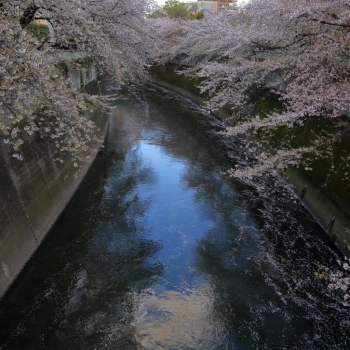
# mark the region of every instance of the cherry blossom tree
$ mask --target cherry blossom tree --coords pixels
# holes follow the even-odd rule
[[[90,112],[95,105],[100,106],[96,98],[82,93],[73,88],[71,82],[63,76],[53,61],[50,52],[68,48],[82,50],[92,59],[100,74],[105,74],[117,84],[123,84],[138,81],[145,77],[145,68],[148,63],[147,58],[153,44],[152,33],[148,24],[145,20],[145,16],[153,4],[151,0],[78,0],[73,3],[67,0],[51,1],[47,0],[19,1],[8,1],[0,2],[0,136],[3,142],[11,145],[17,158],[21,158],[20,148],[26,136],[39,133],[41,137],[51,137],[60,151],[73,155],[74,161],[83,161],[90,141],[94,139],[96,132],[94,124],[86,118],[86,112]],[[36,17],[46,19],[54,29],[56,43],[54,47],[47,44],[44,39],[34,37],[28,27]]]
[[[308,163],[316,157],[332,156],[334,145],[348,136],[350,111],[350,4],[348,0],[252,0],[240,10],[233,13],[225,12],[198,22],[172,21],[168,19],[160,19],[154,22],[162,38],[162,45],[155,58],[160,63],[170,62],[175,58],[181,56],[183,64],[191,67],[185,73],[205,79],[200,85],[201,92],[209,93],[208,108],[214,110],[225,107],[232,108],[233,126],[228,128],[226,133],[230,135],[249,134],[247,148],[256,155],[257,162],[251,167],[242,169],[238,167],[230,172],[233,176],[250,177],[268,172],[282,171],[289,165],[297,165],[301,163],[309,170]],[[266,90],[280,100],[279,108],[258,114],[247,108],[253,97]],[[350,165],[350,153],[342,160],[342,166]]]

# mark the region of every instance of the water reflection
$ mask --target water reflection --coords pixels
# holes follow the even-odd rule
[[[166,290],[158,294],[154,293],[137,295],[137,303],[139,306],[135,313],[136,339],[142,349],[156,350],[163,349],[233,349],[232,344],[227,337],[224,320],[215,320],[214,317],[216,311],[212,301],[210,288],[202,287],[198,289],[189,289],[180,293],[180,292],[172,290]]]
[[[285,347],[289,349],[333,347],[337,348],[345,341],[327,330],[329,324],[334,327],[333,331],[345,336],[349,320],[346,309],[341,306],[341,300],[336,304],[333,296],[328,293],[324,285],[315,279],[316,264],[331,263],[338,255],[323,243],[325,238],[309,216],[301,206],[290,207],[290,193],[283,188],[278,188],[279,199],[275,198],[271,204],[271,197],[260,197],[256,200],[256,192],[249,190],[239,194],[235,193],[233,201],[234,205],[230,211],[230,191],[211,191],[207,188],[203,191],[203,181],[200,189],[195,184],[200,174],[191,172],[186,175],[186,180],[196,188],[198,200],[220,205],[223,215],[222,225],[215,225],[215,230],[210,230],[197,245],[197,266],[213,287],[213,304],[219,318],[224,320],[231,333],[236,334],[245,348],[277,349]],[[251,216],[255,212],[254,221]],[[212,180],[209,186],[216,182]],[[270,185],[276,189],[276,184]]]
[[[337,257],[337,251],[326,243],[321,231],[301,206],[294,204],[288,193],[274,184],[263,183],[278,195],[258,196],[256,190],[239,182],[227,180],[220,172],[229,162],[225,154],[231,152],[235,161],[244,162],[245,157],[241,148],[229,148],[209,130],[221,127],[186,100],[154,90],[141,89],[137,97],[124,97],[112,111],[111,124],[105,151],[98,156],[84,182],[39,250],[0,304],[0,349],[210,349],[342,348],[348,339],[349,316],[336,295],[328,294],[324,282],[314,279],[314,270],[320,262],[332,263]]]

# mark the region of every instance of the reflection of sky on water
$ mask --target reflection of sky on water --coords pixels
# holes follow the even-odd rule
[[[166,273],[163,278],[169,286],[180,283],[184,278],[189,283],[191,279],[190,266],[193,265],[193,250],[197,240],[203,236],[214,224],[211,220],[201,220],[200,211],[196,202],[193,191],[187,188],[182,185],[182,174],[189,165],[187,159],[178,159],[169,156],[158,146],[140,141],[140,151],[144,159],[150,159],[151,165],[154,173],[157,174],[157,186],[147,186],[147,184],[142,184],[137,188],[137,192],[140,197],[151,196],[153,200],[148,210],[146,217],[140,219],[138,223],[138,227],[150,227],[149,235],[151,239],[162,243],[162,250],[152,258],[155,262],[158,258],[163,263],[166,269]]]
[[[134,223],[137,231],[142,233],[144,237],[161,245],[161,249],[147,259],[149,264],[161,263],[165,269],[152,286],[140,292],[132,291],[131,297],[135,306],[133,326],[135,327],[135,339],[143,349],[173,348],[178,349],[210,349],[229,348],[230,344],[239,344],[238,340],[233,341],[233,333],[215,310],[215,282],[201,269],[202,265],[199,261],[198,252],[202,249],[217,249],[223,253],[222,261],[232,269],[232,259],[226,254],[230,246],[227,246],[227,235],[233,235],[232,239],[241,235],[256,236],[257,232],[253,218],[240,207],[234,191],[217,171],[207,164],[207,156],[201,145],[193,140],[183,144],[173,136],[168,136],[168,130],[158,127],[157,123],[147,124],[148,130],[142,123],[124,118],[123,131],[132,136],[133,159],[141,159],[139,169],[146,167],[153,177],[140,181],[128,195],[127,199],[137,198],[139,203],[148,202],[144,215],[128,216]],[[257,249],[253,239],[248,250],[253,251]],[[122,115],[131,115],[127,111],[119,110]],[[246,228],[244,233],[238,228],[242,226]],[[139,125],[141,131],[135,130],[135,125]],[[133,129],[128,133],[128,124]],[[132,159],[127,153],[126,159]],[[188,147],[187,152],[182,149]]]
[[[114,349],[126,350],[145,349],[241,349],[252,348],[271,349],[330,348],[330,344],[344,344],[348,339],[348,310],[340,307],[336,298],[328,293],[324,282],[315,280],[313,268],[317,262],[330,261],[336,254],[318,236],[319,230],[302,207],[291,206],[288,198],[286,202],[280,192],[264,205],[253,189],[237,181],[229,181],[219,173],[225,163],[214,139],[206,136],[209,116],[204,116],[189,102],[172,94],[150,90],[142,90],[138,99],[132,97],[121,100],[113,111],[106,149],[96,160],[83,183],[55,226],[13,288],[0,308],[0,349]],[[243,158],[242,150],[233,148],[237,159]],[[305,243],[295,248],[296,241]]]
[[[215,319],[215,307],[211,295],[213,291],[202,286],[200,289],[188,289],[181,292],[170,290],[163,291],[158,293],[152,290],[148,290],[143,293],[135,294],[135,305],[138,305],[134,313],[135,320],[134,325],[136,329],[135,338],[141,347],[146,350],[175,349],[231,349],[233,344],[232,339],[229,339],[225,323],[219,319]],[[236,346],[240,343],[236,340]],[[156,291],[158,286],[154,286]]]
[[[215,237],[216,244],[220,239],[224,245],[228,231],[240,232],[238,227],[245,226],[250,233],[253,229],[256,235],[253,218],[242,211],[233,191],[225,182],[224,178],[212,168],[207,166],[206,159],[209,155],[203,156],[200,144],[191,139],[185,145],[177,140],[176,135],[169,136],[169,131],[156,123],[149,122],[146,126],[137,120],[133,120],[133,114],[121,108],[118,112],[122,115],[128,115],[129,119],[124,118],[123,131],[132,136],[132,158],[140,159],[140,166],[147,168],[152,175],[153,182],[147,176],[144,181],[139,181],[132,192],[128,193],[129,200],[136,197],[139,203],[147,203],[147,208],[143,215],[134,215],[130,216],[139,232],[144,232],[147,238],[160,243],[163,248],[148,260],[153,263],[161,262],[165,269],[160,282],[165,284],[168,289],[181,289],[183,284],[187,286],[197,282],[198,275],[195,265],[195,252],[202,239],[209,237]],[[229,218],[224,213],[229,206]],[[183,146],[188,147],[188,152],[183,151]],[[237,205],[232,211],[232,205],[236,201]],[[130,155],[126,153],[126,159],[131,159]],[[135,124],[139,129],[135,131]]]

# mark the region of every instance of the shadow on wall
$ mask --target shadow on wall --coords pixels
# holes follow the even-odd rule
[[[13,157],[10,147],[0,142],[0,236],[0,297],[4,294],[46,235],[49,230],[69,201],[87,172],[92,162],[85,162],[78,172],[68,155],[63,159],[63,164],[55,161],[58,151],[51,139],[47,138],[42,139],[38,135],[31,137],[29,135],[22,146],[23,161],[19,161]],[[107,132],[109,115],[98,111],[90,117],[99,128],[99,139],[103,139]],[[92,146],[90,152],[90,159],[94,159],[100,146],[100,142],[95,142]],[[99,84],[96,80],[86,88],[100,90]]]

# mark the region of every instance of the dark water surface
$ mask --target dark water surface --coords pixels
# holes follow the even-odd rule
[[[113,110],[106,148],[97,158],[83,183],[64,212],[32,259],[0,303],[0,349],[215,349],[350,349],[349,309],[342,305],[342,294],[328,291],[325,281],[317,279],[314,273],[322,263],[335,269],[338,255],[321,230],[304,209],[290,194],[274,184],[266,185],[272,195],[259,198],[253,188],[239,182],[226,179],[220,172],[228,166],[224,153],[229,153],[235,162],[245,162],[244,150],[237,144],[227,150],[209,130],[216,126],[192,104],[185,99],[164,91],[144,88],[136,96],[123,98]]]

